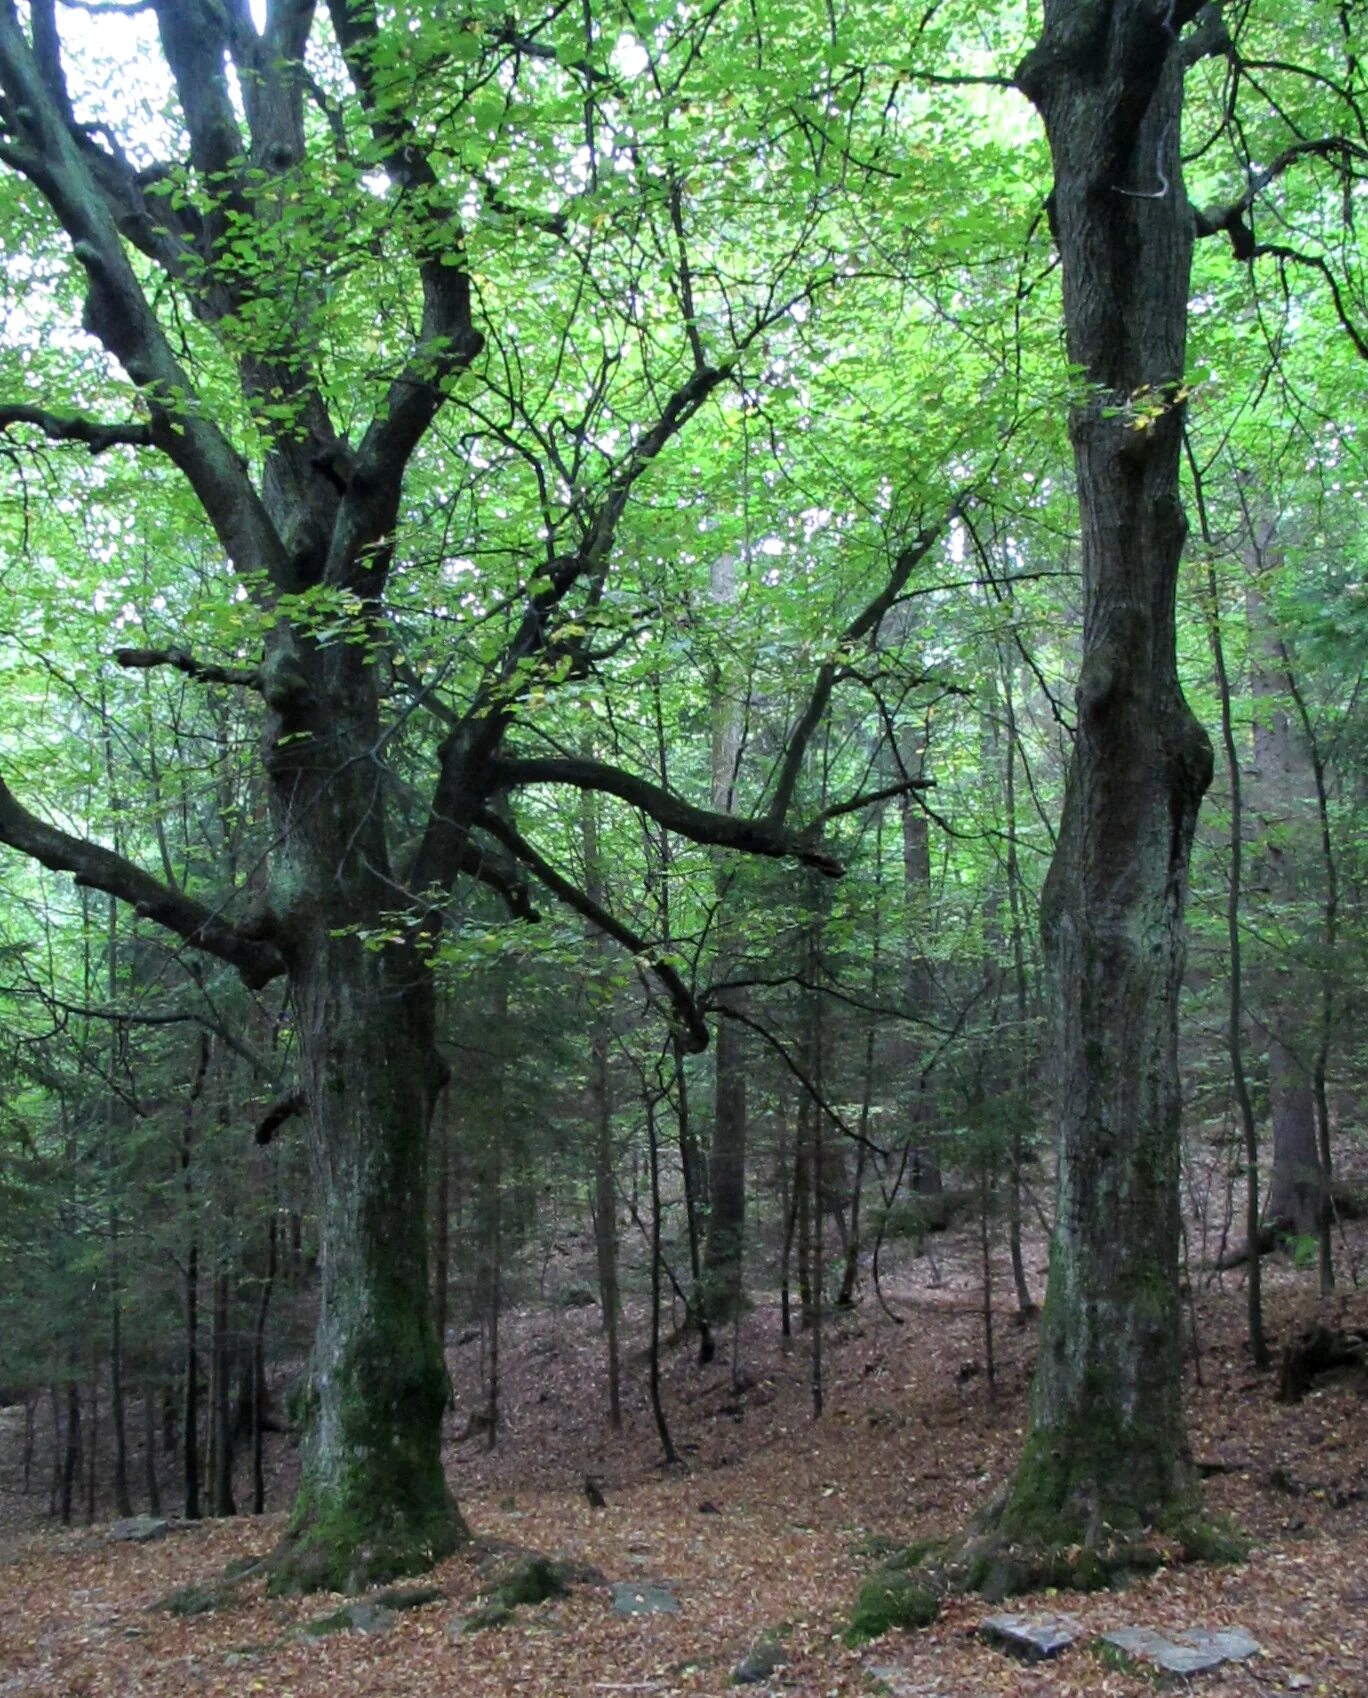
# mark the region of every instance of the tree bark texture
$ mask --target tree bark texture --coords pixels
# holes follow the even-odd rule
[[[370,951],[357,936],[335,936],[330,928],[314,932],[301,956],[294,979],[309,1112],[309,1151],[321,1216],[320,1312],[310,1368],[310,1400],[300,1492],[280,1573],[282,1585],[350,1589],[434,1563],[453,1550],[466,1531],[444,1478],[440,1454],[441,1417],[448,1400],[448,1379],[430,1302],[426,1235],[428,1127],[441,1077],[434,1033],[432,980],[401,947]]]
[[[1052,0],[1038,45],[1019,68],[1018,83],[1043,115],[1055,173],[1050,215],[1062,263],[1067,353],[1081,384],[1070,413],[1080,508],[1084,627],[1074,747],[1058,847],[1044,893],[1042,921],[1053,984],[1059,1203],[1027,1437],[999,1524],[1008,1539],[1102,1549],[1123,1529],[1184,1524],[1197,1505],[1182,1405],[1179,1246],[1180,1099],[1175,1030],[1184,956],[1182,920],[1195,815],[1212,773],[1211,744],[1187,705],[1176,674],[1175,587],[1187,527],[1179,490],[1187,304],[1194,226],[1181,175],[1182,58],[1178,30],[1192,10],[1148,0]]]

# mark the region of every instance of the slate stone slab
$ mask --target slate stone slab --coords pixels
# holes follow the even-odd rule
[[[118,1542],[144,1543],[162,1539],[166,1536],[169,1523],[164,1519],[147,1515],[141,1515],[117,1521],[110,1527],[110,1536]]]
[[[1237,1628],[1184,1630],[1170,1639],[1150,1628],[1126,1625],[1102,1635],[1103,1640],[1130,1655],[1151,1663],[1167,1672],[1186,1675],[1210,1671],[1229,1661],[1243,1660],[1257,1653],[1261,1647],[1244,1630]]]
[[[1103,1634],[1103,1640],[1129,1656],[1151,1663],[1167,1672],[1185,1675],[1208,1671],[1219,1667],[1225,1658],[1212,1651],[1180,1646],[1151,1628],[1136,1626],[1125,1626]]]
[[[983,1636],[1022,1657],[1034,1661],[1055,1657],[1071,1646],[1077,1639],[1080,1629],[1076,1619],[1062,1615],[1031,1616],[1022,1614],[998,1614],[985,1618],[979,1626]]]
[[[1181,1643],[1189,1644],[1200,1650],[1211,1650],[1229,1661],[1243,1661],[1259,1653],[1262,1649],[1258,1642],[1241,1628],[1206,1629],[1196,1628],[1182,1632],[1176,1636]]]
[[[612,1601],[614,1612],[620,1616],[627,1617],[660,1613],[678,1613],[680,1606],[677,1598],[669,1587],[655,1583],[615,1582],[612,1587]]]

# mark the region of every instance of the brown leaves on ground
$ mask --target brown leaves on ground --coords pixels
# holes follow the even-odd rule
[[[840,1638],[855,1588],[884,1540],[909,1541],[957,1529],[1004,1480],[1020,1440],[1033,1331],[999,1315],[997,1391],[990,1396],[968,1259],[960,1276],[948,1260],[939,1289],[909,1278],[896,1289],[897,1327],[871,1301],[826,1328],[826,1416],[810,1420],[808,1341],[781,1349],[775,1309],[750,1314],[737,1341],[740,1391],[733,1384],[730,1340],[720,1341],[718,1364],[698,1369],[683,1345],[669,1358],[666,1401],[688,1472],[662,1473],[639,1358],[628,1361],[634,1388],[621,1437],[605,1434],[597,1311],[526,1312],[509,1318],[503,1354],[506,1424],[492,1453],[476,1437],[451,1449],[451,1482],[479,1535],[594,1565],[611,1580],[666,1582],[678,1594],[680,1613],[618,1618],[605,1587],[576,1585],[568,1597],[518,1612],[511,1625],[463,1636],[458,1629],[488,1579],[477,1547],[435,1571],[448,1599],[399,1614],[387,1629],[302,1640],[299,1628],[335,1607],[335,1599],[267,1600],[261,1579],[250,1579],[216,1612],[181,1620],[147,1606],[179,1586],[217,1579],[231,1560],[266,1552],[282,1529],[280,1516],[177,1527],[155,1545],[114,1544],[103,1526],[58,1534],[39,1527],[37,1498],[7,1504],[6,1525],[27,1512],[29,1531],[12,1531],[0,1559],[0,1692],[84,1698],[270,1694],[270,1698],[493,1698],[497,1695],[721,1694],[737,1661],[766,1634],[781,1638],[789,1660],[758,1689],[808,1698],[879,1691],[868,1665],[879,1665],[894,1692],[928,1698],[981,1698],[987,1694],[1152,1696],[1153,1679],[1109,1664],[1086,1638],[1128,1621],[1163,1630],[1241,1624],[1261,1642],[1263,1655],[1193,1683],[1207,1695],[1307,1692],[1318,1698],[1368,1693],[1368,1403],[1352,1377],[1325,1380],[1295,1409],[1274,1403],[1276,1376],[1250,1372],[1241,1345],[1241,1292],[1207,1293],[1198,1304],[1202,1383],[1190,1385],[1193,1437],[1210,1504],[1253,1538],[1251,1560],[1238,1566],[1166,1568],[1122,1594],[1060,1595],[1019,1605],[1066,1611],[1082,1621],[1086,1640],[1053,1664],[1024,1666],[978,1640],[981,1601],[956,1599],[933,1629],[849,1651]],[[1270,1333],[1285,1340],[1312,1316],[1303,1278],[1273,1269],[1269,1284]],[[475,1344],[454,1351],[459,1410],[479,1400]],[[0,1420],[0,1467],[6,1492],[16,1487],[14,1423]],[[1334,1309],[1340,1324],[1364,1325],[1368,1303],[1356,1297]],[[608,1507],[595,1511],[582,1492],[586,1471],[603,1484]]]

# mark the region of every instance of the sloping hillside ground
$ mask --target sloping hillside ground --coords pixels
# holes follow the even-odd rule
[[[1006,1478],[1022,1428],[1034,1327],[1011,1324],[1005,1267],[998,1267],[997,1388],[985,1380],[975,1233],[969,1225],[937,1243],[938,1286],[927,1261],[901,1252],[885,1291],[903,1324],[893,1324],[866,1289],[859,1310],[826,1328],[825,1418],[811,1421],[809,1342],[782,1349],[776,1307],[758,1306],[735,1340],[741,1392],[733,1388],[730,1344],[703,1370],[682,1347],[666,1360],[664,1400],[688,1471],[664,1473],[646,1394],[643,1316],[631,1318],[627,1417],[621,1437],[605,1433],[602,1341],[592,1307],[523,1310],[507,1317],[503,1358],[505,1426],[492,1452],[478,1435],[450,1447],[450,1478],[481,1544],[435,1571],[439,1599],[385,1618],[377,1630],[300,1635],[342,1600],[267,1600],[261,1579],[248,1577],[214,1611],[181,1619],[148,1606],[186,1583],[214,1581],[231,1561],[266,1552],[283,1527],[282,1515],[179,1526],[151,1545],[115,1544],[105,1526],[54,1532],[42,1518],[46,1495],[18,1496],[21,1411],[0,1413],[0,1487],[5,1531],[0,1582],[0,1694],[270,1694],[272,1698],[448,1698],[500,1694],[722,1693],[743,1656],[769,1635],[789,1659],[756,1688],[808,1698],[891,1690],[901,1698],[976,1698],[989,1694],[1153,1694],[1156,1679],[1093,1646],[1092,1637],[1117,1625],[1244,1627],[1260,1641],[1262,1655],[1194,1680],[1207,1693],[1368,1695],[1368,1383],[1350,1373],[1327,1377],[1296,1407],[1275,1403],[1276,1375],[1251,1372],[1242,1346],[1244,1297],[1238,1273],[1195,1297],[1201,1380],[1190,1383],[1194,1450],[1208,1473],[1208,1501],[1251,1536],[1252,1556],[1240,1566],[1167,1569],[1123,1592],[1032,1599],[1027,1606],[1076,1614],[1084,1634],[1057,1662],[1027,1666],[978,1639],[981,1601],[955,1601],[934,1628],[850,1650],[840,1640],[855,1588],[885,1539],[917,1539],[961,1526]],[[664,1583],[678,1601],[678,1612],[620,1617],[606,1585],[575,1584],[567,1597],[518,1610],[504,1627],[461,1631],[489,1577],[491,1540],[592,1564],[608,1582]],[[1368,1295],[1352,1292],[1320,1310],[1308,1276],[1275,1259],[1267,1266],[1269,1327],[1276,1346],[1313,1320],[1368,1325]],[[478,1340],[451,1347],[459,1432],[480,1400]],[[293,1456],[283,1440],[273,1458],[275,1501],[286,1503]],[[607,1507],[591,1508],[582,1487],[586,1471],[601,1482]]]

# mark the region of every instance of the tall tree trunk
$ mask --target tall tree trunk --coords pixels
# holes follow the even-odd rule
[[[117,1209],[111,1207],[109,1219],[110,1343],[110,1375],[111,1421],[114,1438],[114,1497],[116,1513],[122,1517],[132,1516],[133,1510],[128,1474],[128,1456],[122,1316],[121,1273],[119,1253],[119,1221]]]
[[[113,1080],[125,1060],[126,1029],[120,1021],[110,1023],[110,1076],[106,1125],[107,1138],[105,1162],[108,1197],[111,1419],[115,1446],[114,1489],[116,1512],[121,1517],[132,1516],[132,1503],[129,1489],[126,1417],[123,1372],[122,1319],[122,1294],[117,1187],[117,1142],[127,1118]],[[119,817],[121,810],[116,781],[112,733],[103,681],[99,690],[99,711],[110,808],[114,819],[114,848],[121,853],[122,845]],[[119,1004],[118,904],[111,895],[107,903],[107,1001],[112,1008]]]
[[[926,813],[910,790],[901,801],[901,822],[904,896],[908,918],[906,955],[904,963],[904,998],[907,1011],[914,1017],[924,1017],[932,994],[932,977],[920,941],[930,923],[931,877],[929,825]],[[901,1093],[906,1106],[907,1135],[913,1150],[910,1166],[911,1189],[918,1194],[937,1195],[943,1190],[943,1183],[938,1154],[929,1128],[930,1106],[923,1085],[915,1042],[908,1041],[900,1059]],[[925,772],[928,732],[924,723],[904,738],[899,754],[899,766],[907,776],[920,776]]]
[[[450,1245],[451,1184],[451,1141],[450,1128],[451,1106],[449,1093],[444,1092],[435,1111],[433,1121],[433,1145],[436,1170],[433,1243],[433,1294],[434,1324],[440,1347],[445,1355],[449,1308],[451,1262]]]
[[[1285,651],[1283,657],[1288,688],[1295,705],[1313,775],[1319,829],[1323,886],[1321,918],[1320,1010],[1313,1069],[1313,1083],[1321,1173],[1324,1193],[1319,1232],[1320,1295],[1331,1295],[1335,1286],[1331,1239],[1333,1209],[1330,1191],[1333,1174],[1327,1075],[1335,1009],[1335,954],[1338,934],[1339,870],[1331,833],[1325,762],[1316,729]]]
[[[99,1411],[99,1377],[98,1362],[92,1362],[86,1425],[87,1434],[86,1453],[86,1495],[85,1518],[87,1525],[94,1523],[96,1512],[98,1465]]]
[[[600,983],[591,987],[593,1002],[590,1027],[589,1106],[594,1138],[594,1186],[592,1210],[602,1323],[607,1345],[610,1425],[615,1432],[622,1428],[619,1331],[621,1305],[619,1288],[617,1200],[613,1158],[611,1081],[609,1070],[609,1049],[612,1033],[612,985],[606,973]],[[607,891],[600,852],[597,799],[587,791],[580,802],[586,895],[601,906],[607,906]],[[602,966],[606,966],[603,939],[597,935],[590,943]]]
[[[161,1512],[161,1497],[156,1462],[156,1397],[159,1389],[152,1381],[144,1383],[142,1404],[143,1410],[144,1483],[150,1516],[159,1516]]]
[[[193,1164],[195,1113],[208,1076],[211,1048],[208,1034],[201,1032],[196,1073],[185,1108],[182,1130],[181,1167],[186,1219],[186,1249],[184,1271],[185,1333],[184,1337],[183,1448],[184,1512],[186,1520],[198,1520],[201,1513],[198,1415],[199,1395],[199,1365],[198,1344],[200,1243],[196,1207]]]
[[[252,1393],[251,1441],[253,1486],[252,1513],[260,1515],[265,1512],[265,1475],[264,1436],[267,1401],[265,1340],[267,1321],[278,1266],[278,1201],[273,1180],[270,1217],[268,1222],[266,1267],[261,1283],[252,1341],[251,1373]]]
[[[1249,479],[1239,477],[1245,531],[1246,603],[1251,637],[1255,772],[1251,798],[1263,839],[1257,874],[1275,913],[1268,930],[1286,945],[1265,975],[1264,1015],[1268,1033],[1268,1079],[1273,1158],[1268,1214],[1275,1226],[1300,1238],[1317,1234],[1326,1204],[1317,1130],[1313,1065],[1315,1039],[1304,979],[1286,960],[1295,956],[1302,928],[1297,909],[1302,894],[1296,843],[1288,834],[1313,785],[1305,753],[1294,736],[1285,698],[1286,672],[1277,635],[1269,626],[1261,577],[1280,563],[1274,522],[1255,513]]]
[[[69,1375],[67,1383],[63,1449],[60,1476],[60,1517],[63,1525],[70,1525],[82,1452],[81,1441],[81,1407],[80,1394],[73,1357],[69,1361]]]
[[[1195,815],[1213,771],[1210,743],[1183,698],[1176,667],[1175,586],[1187,529],[1179,489],[1187,303],[1195,225],[1183,187],[1181,145],[1183,59],[1173,5],[1150,0],[1051,0],[1040,39],[1016,80],[1043,115],[1054,167],[1051,220],[1062,263],[1067,350],[1081,389],[1069,412],[1080,507],[1084,623],[1076,734],[1059,840],[1044,894],[1042,922],[1053,981],[1059,1206],[1027,1435],[997,1526],[1007,1540],[1102,1549],[1130,1529],[1183,1526],[1199,1503],[1183,1415],[1179,1279],[1180,1092],[1177,1059],[1177,1010],[1184,960],[1182,920]]]
[[[699,1326],[699,1363],[706,1364],[714,1360],[715,1344],[703,1295],[702,1202],[708,1183],[707,1165],[693,1123],[684,1045],[677,1031],[672,1040],[673,1082],[692,1281],[688,1317]],[[670,890],[670,872],[673,856],[670,832],[662,827],[654,843],[660,866],[657,897],[658,931],[663,949],[672,945]],[[668,746],[659,675],[653,679],[653,708],[657,767],[662,783],[669,782]],[[653,843],[648,832],[647,857]]]
[[[1006,845],[1005,869],[1010,915],[1010,942],[1018,1031],[1015,1045],[1018,1110],[1012,1114],[1009,1155],[1008,1228],[1010,1258],[1019,1318],[1034,1316],[1037,1311],[1026,1274],[1021,1237],[1024,1145],[1023,1125],[1030,1094],[1032,1070],[1029,1036],[1030,1014],[1023,917],[1024,897],[1018,851],[1016,765],[1021,754],[1011,671],[1005,659],[1002,666],[1007,737],[1005,773]]]
[[[677,1465],[678,1460],[664,1408],[660,1373],[662,1272],[663,1262],[662,1231],[663,1226],[659,1144],[656,1115],[656,1098],[648,1093],[646,1107],[651,1205],[651,1325],[648,1360],[650,1401],[662,1449],[664,1465],[671,1467]]]
[[[231,1407],[230,1291],[228,1271],[220,1265],[214,1275],[211,1341],[211,1415],[213,1432],[211,1477],[212,1483],[212,1514],[222,1517],[234,1515],[236,1510],[232,1487],[234,1448],[234,1434]]]
[[[744,1030],[725,1010],[744,1011],[744,993],[730,990],[722,994],[714,1046],[715,1091],[707,1236],[702,1277],[702,1308],[714,1325],[736,1320],[742,1310],[746,1196],[747,1114]],[[718,660],[713,669],[712,696],[711,801],[717,811],[733,812],[743,730],[743,710],[735,667]],[[719,857],[715,878],[715,981],[723,981],[734,974],[741,950],[741,937],[731,889],[733,873]],[[711,600],[723,617],[736,603],[736,561],[729,554],[714,561],[711,572]],[[719,629],[719,641],[725,640],[725,629]]]
[[[1227,929],[1229,986],[1227,1040],[1233,1086],[1240,1117],[1245,1153],[1248,1345],[1256,1368],[1268,1367],[1269,1355],[1263,1327],[1258,1152],[1257,1126],[1244,1059],[1243,1036],[1244,1017],[1242,947],[1240,922],[1244,837],[1242,770],[1235,736],[1230,684],[1222,632],[1220,601],[1214,563],[1208,557],[1207,574],[1209,632],[1220,706],[1222,735],[1230,786],[1230,848],[1228,868]]]

